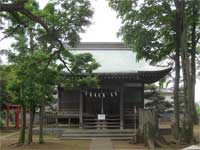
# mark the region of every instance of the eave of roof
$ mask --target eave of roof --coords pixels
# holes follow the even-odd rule
[[[126,47],[121,43],[102,43],[96,42],[98,43],[94,43],[88,42],[90,43],[83,43],[76,48],[69,48],[71,52],[75,54],[90,53],[93,57],[101,66],[92,72],[92,74],[88,74],[84,73],[77,75],[75,75],[71,76],[68,72],[67,74],[73,78],[76,77],[81,78],[89,75],[96,76],[100,79],[107,80],[127,80],[140,82],[147,83],[152,83],[158,81],[171,71],[171,67],[157,67],[149,65],[148,61],[142,60],[138,61],[136,58],[136,53],[133,52],[132,49]]]
[[[95,74],[122,74],[120,73],[127,74],[131,73],[152,72],[157,72],[168,69],[170,67],[157,67],[149,65],[149,64],[147,61],[143,60],[138,61],[136,58],[136,53],[135,53],[129,48],[100,48],[90,49],[90,48],[86,50],[87,49],[81,49],[77,48],[75,49],[71,49],[72,53],[76,54],[89,53],[93,56],[93,57],[101,66],[97,68],[97,69],[92,72]]]
[[[70,73],[64,74],[67,76],[71,78],[81,78],[91,75],[89,76],[94,76],[101,80],[125,80],[131,82],[139,82],[147,84],[150,84],[155,82],[161,79],[167,75],[171,70],[171,68],[169,68],[159,71],[146,71],[131,73],[96,73],[88,74],[84,73],[75,75],[68,74]]]

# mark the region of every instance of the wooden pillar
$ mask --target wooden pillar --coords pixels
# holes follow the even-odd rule
[[[144,108],[144,84],[142,84],[141,91],[141,98],[142,102],[140,108]]]
[[[79,127],[82,128],[83,128],[83,92],[84,91],[80,90],[80,97],[79,110]]]
[[[61,110],[60,109],[61,97],[61,87],[62,86],[58,85],[57,90],[58,99],[57,106],[57,111]]]
[[[72,126],[71,125],[71,118],[69,116],[68,121],[68,127]]]
[[[9,110],[9,106],[7,106],[6,121],[6,127],[9,128],[10,126],[10,122],[9,124],[10,120],[10,115]]]
[[[124,102],[124,90],[123,86],[120,90],[120,129],[124,129],[124,104],[123,106]]]
[[[48,117],[46,117],[46,129],[48,126]]]
[[[58,128],[58,117],[55,118],[56,124],[56,128]]]
[[[15,115],[15,128],[17,128],[18,130],[19,126],[19,117],[20,107],[18,106],[16,106]]]

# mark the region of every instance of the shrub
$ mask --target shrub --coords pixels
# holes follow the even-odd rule
[[[199,119],[200,117],[200,106],[198,105],[197,104],[196,108]]]
[[[0,127],[5,127],[5,120],[1,119],[0,122]]]

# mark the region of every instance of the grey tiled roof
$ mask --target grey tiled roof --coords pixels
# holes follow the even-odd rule
[[[119,49],[113,48],[108,49],[104,48],[100,49],[84,48],[80,49],[79,47],[79,49],[75,49],[71,50],[72,52],[76,54],[83,53],[91,53],[95,59],[101,66],[92,72],[95,73],[134,73],[146,71],[160,71],[168,69],[165,67],[157,67],[149,65],[149,63],[143,60],[137,61],[136,57],[136,53],[132,52],[132,50],[127,48],[117,48]]]

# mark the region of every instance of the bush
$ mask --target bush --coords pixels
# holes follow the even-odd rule
[[[0,111],[1,118],[5,118],[6,116],[6,111],[2,111],[1,113]]]
[[[199,119],[200,117],[200,106],[196,106],[196,109],[197,113]]]
[[[5,127],[5,123],[6,125],[5,120],[1,119],[0,122],[0,127]]]

